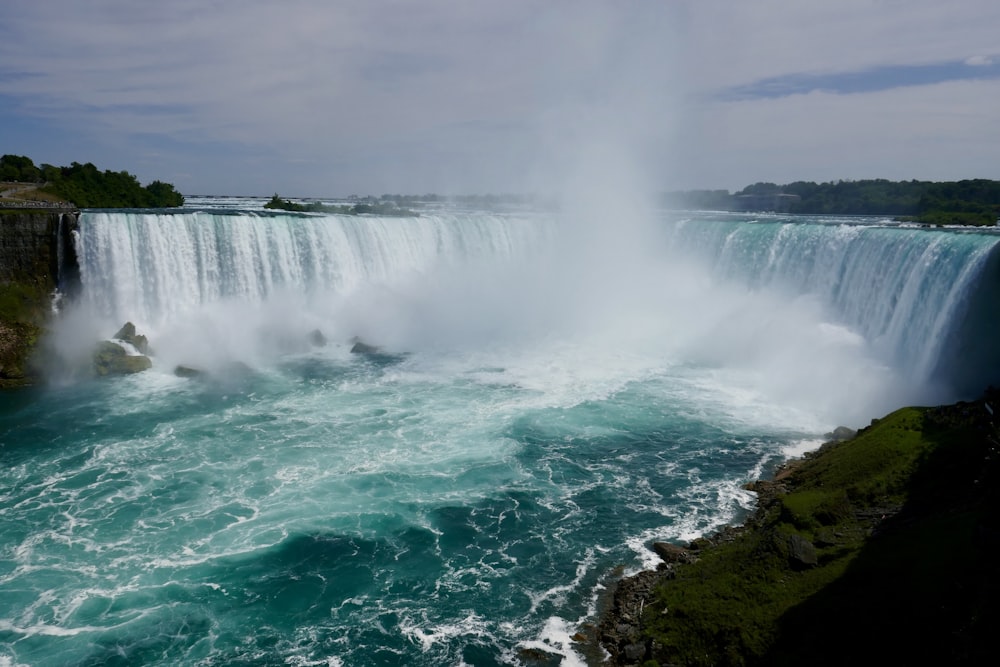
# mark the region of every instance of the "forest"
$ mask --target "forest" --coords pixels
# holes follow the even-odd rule
[[[1000,214],[1000,180],[974,179],[949,182],[917,181],[892,181],[884,179],[844,180],[822,183],[798,181],[782,185],[766,182],[758,182],[732,194],[725,190],[700,190],[665,193],[664,204],[689,208],[724,210],[757,210],[755,204],[783,194],[781,211],[796,214],[821,215],[866,215],[889,216],[932,224],[995,225]]]
[[[38,184],[38,189],[83,208],[154,208],[183,206],[184,198],[171,184],[156,180],[143,187],[135,176],[126,171],[114,172],[109,170],[101,171],[91,163],[81,164],[75,161],[69,166],[58,167],[48,164],[37,166],[28,156],[4,155],[0,158],[0,181]]]

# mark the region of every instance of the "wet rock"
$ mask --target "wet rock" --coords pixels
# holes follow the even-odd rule
[[[692,562],[697,559],[691,553],[689,549],[666,542],[655,542],[651,545],[655,553],[667,564]]]
[[[362,354],[366,355],[377,354],[380,352],[380,348],[366,343],[356,338],[352,339],[353,345],[350,351],[353,354]]]
[[[97,347],[93,356],[94,372],[100,376],[130,374],[148,370],[152,365],[151,359],[143,355],[129,355],[122,346],[112,341],[102,341]]]
[[[558,667],[562,662],[563,656],[543,650],[543,649],[531,647],[522,649],[518,652],[521,660],[526,667]]]
[[[174,370],[174,375],[179,377],[188,378],[194,378],[204,376],[204,371],[194,368],[182,365],[177,365]]]
[[[135,326],[132,322],[126,322],[122,327],[112,338],[126,342],[132,345],[141,355],[149,355],[149,346],[146,336],[137,334]]]
[[[323,333],[319,329],[315,329],[308,334],[308,339],[310,344],[315,347],[325,347],[327,344],[327,340]]]

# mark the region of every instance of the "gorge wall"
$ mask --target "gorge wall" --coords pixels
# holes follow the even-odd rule
[[[79,273],[73,239],[78,222],[79,213],[56,210],[0,209],[0,387],[29,383],[33,376],[30,360],[53,308],[53,297],[57,290],[63,294],[74,294],[79,288]]]

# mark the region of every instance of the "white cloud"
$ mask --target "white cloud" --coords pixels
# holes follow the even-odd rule
[[[978,56],[973,56],[965,60],[965,64],[971,66],[988,66],[994,64],[994,60],[990,57],[982,55],[976,55]]]
[[[129,0],[47,1],[9,0],[0,30],[0,88],[14,111],[49,121],[122,156],[108,168],[130,168],[137,154],[158,152],[158,166],[186,175],[181,189],[203,191],[216,189],[297,194],[397,191],[472,191],[521,189],[551,183],[552,174],[588,152],[571,148],[587,141],[623,143],[655,184],[700,176],[691,186],[739,185],[788,165],[815,170],[845,145],[906,155],[906,146],[889,139],[898,127],[881,136],[869,132],[884,97],[862,94],[836,117],[826,112],[846,101],[809,105],[800,99],[722,105],[704,102],[712,92],[786,74],[853,71],[876,66],[962,61],[985,64],[994,45],[1000,5],[990,0],[942,3],[936,0],[845,0],[841,3],[713,0],[621,3],[513,0],[502,3],[458,3],[445,0],[341,1],[177,0],[167,3],[136,3]],[[960,100],[937,100],[941,113],[920,115],[920,134],[963,143],[964,128],[950,126]],[[844,155],[840,176],[853,177],[860,161]],[[814,163],[792,159],[803,144],[812,145]],[[831,123],[838,131],[794,132]],[[719,171],[691,166],[725,163],[726,179]],[[193,146],[208,146],[191,166]],[[932,99],[942,88],[920,86]]]

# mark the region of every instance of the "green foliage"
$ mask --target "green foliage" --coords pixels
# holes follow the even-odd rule
[[[45,189],[54,194],[70,201],[83,208],[155,208],[181,206],[184,202],[183,196],[178,193],[172,185],[156,180],[148,186],[142,187],[136,177],[126,171],[114,172],[107,170],[101,172],[91,163],[82,164],[74,162],[68,167],[59,168],[58,173],[50,169],[46,170],[53,178]]]
[[[27,282],[12,282],[0,283],[0,321],[11,322],[35,322],[42,319],[44,315],[44,310],[39,304],[48,304],[47,293],[41,286]]]
[[[851,440],[828,446],[796,465],[789,479],[793,489],[756,516],[753,527],[702,551],[697,563],[676,567],[674,578],[664,581],[642,618],[647,636],[660,646],[652,655],[662,663],[683,665],[848,664],[851,647],[837,640],[858,631],[852,621],[864,613],[872,634],[912,645],[912,615],[930,609],[924,632],[933,633],[935,624],[948,623],[971,634],[968,618],[979,619],[996,592],[982,592],[977,584],[992,567],[974,546],[976,523],[969,515],[973,495],[990,492],[970,482],[983,476],[983,453],[988,447],[984,422],[988,418],[982,406],[971,404],[953,409],[904,408],[886,417]],[[789,559],[794,534],[814,544],[819,564],[804,568]],[[898,522],[875,542],[870,532],[902,507]],[[953,607],[934,601],[953,600],[957,594],[965,606],[956,620]],[[939,630],[938,649],[952,640]],[[969,587],[958,587],[953,583],[959,572]],[[897,616],[886,613],[888,604]],[[888,652],[901,650],[896,643]]]
[[[41,190],[83,208],[154,208],[182,206],[185,198],[170,184],[156,180],[144,188],[135,177],[127,172],[100,171],[91,163],[82,164],[74,162],[68,167],[55,167],[46,163],[37,168],[29,157],[6,155],[0,157],[0,180],[47,184]]]
[[[33,161],[29,157],[6,154],[0,157],[0,181],[12,181],[28,183],[37,183],[43,181],[42,173],[40,169],[34,165]]]
[[[895,182],[884,179],[846,180],[823,183],[798,181],[782,185],[766,182],[755,183],[732,195],[715,191],[693,191],[682,193],[669,193],[665,195],[666,203],[694,208],[728,209],[737,206],[737,198],[744,196],[771,197],[779,194],[794,195],[799,198],[787,206],[790,213],[814,215],[861,215],[898,216],[928,224],[994,225],[1000,215],[1000,180],[974,179],[954,182],[906,181]],[[701,201],[707,205],[698,206]]]

